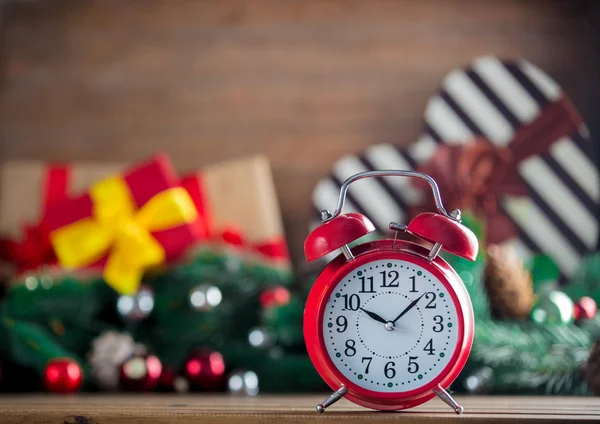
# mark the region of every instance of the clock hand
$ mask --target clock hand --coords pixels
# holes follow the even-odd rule
[[[414,307],[424,295],[428,293],[427,292],[425,293],[416,299],[411,302],[411,303],[391,322],[395,324],[397,320],[401,318],[403,316]]]
[[[370,317],[376,321],[385,324],[388,322],[377,314],[366,310],[362,308],[359,308],[364,312]]]

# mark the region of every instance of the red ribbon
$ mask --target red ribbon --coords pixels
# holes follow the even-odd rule
[[[251,243],[247,241],[241,229],[234,226],[228,226],[227,228],[211,238],[217,241],[222,241],[229,245],[244,249],[249,252],[263,256],[275,260],[289,260],[289,255],[286,242],[282,237],[273,238],[269,240],[258,243]]]
[[[39,268],[44,265],[56,263],[56,258],[49,237],[49,232],[44,222],[49,209],[53,203],[66,197],[67,195],[70,176],[70,168],[65,165],[47,165],[42,179],[41,208],[41,218],[37,224],[22,224],[22,240],[8,239],[0,239],[0,258],[14,264],[18,273]]]
[[[440,145],[430,160],[417,168],[418,171],[431,175],[438,183],[446,209],[451,210],[458,208],[471,211],[486,218],[486,243],[500,243],[516,236],[517,231],[512,222],[497,205],[498,200],[504,195],[519,196],[526,196],[529,191],[518,173],[518,167],[521,162],[530,157],[548,152],[550,146],[564,136],[570,136],[582,124],[582,119],[570,101],[565,96],[545,106],[537,118],[517,130],[511,142],[504,147],[497,147],[490,141],[483,138],[476,139],[469,143]],[[414,213],[435,209],[433,201],[428,195],[426,202],[415,209]]]

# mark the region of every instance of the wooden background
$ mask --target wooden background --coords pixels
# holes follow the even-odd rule
[[[345,153],[361,151],[367,145],[384,142],[409,143],[419,134],[424,106],[446,72],[480,55],[492,53],[506,58],[525,57],[546,70],[567,90],[596,135],[600,125],[598,114],[600,45],[598,41],[598,2],[593,1],[427,0],[415,1],[185,0],[30,0],[5,3],[1,24],[0,151],[1,159],[101,160],[105,161],[140,160],[161,149],[169,153],[178,167],[190,168],[264,151],[271,159],[291,248],[297,263],[301,263],[301,251],[311,209],[311,192],[318,178],[328,172],[336,159]]]

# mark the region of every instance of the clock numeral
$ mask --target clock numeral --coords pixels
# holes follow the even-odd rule
[[[369,374],[369,370],[371,362],[373,358],[371,357],[363,357],[361,363],[365,363],[363,362],[367,361],[366,369],[365,370],[365,374]]]
[[[391,271],[381,271],[380,273],[382,276],[382,283],[381,287],[399,287],[399,281],[398,283],[399,274],[398,272],[394,270],[389,270]],[[389,284],[387,281],[388,277],[390,280]]]
[[[346,346],[345,353],[346,356],[351,357],[355,355],[356,354],[355,341],[355,340],[350,339],[346,341],[345,346]]]
[[[427,309],[436,309],[436,304],[435,302],[436,298],[436,294],[432,292],[429,292],[425,294],[425,299],[428,300],[429,300],[429,303],[424,307]]]
[[[348,310],[357,311],[360,307],[360,299],[358,295],[357,294],[353,294],[349,296],[347,294],[342,296],[344,299],[344,310]]]
[[[427,354],[429,355],[433,355],[435,354],[435,350],[433,347],[432,339],[430,339],[428,343],[425,346],[423,350],[429,353]]]
[[[370,277],[366,278],[363,276],[364,277],[360,277],[361,284],[361,288],[360,293],[375,293],[374,289],[373,280],[374,282],[374,277]],[[367,284],[368,286],[368,291],[367,288]]]
[[[338,325],[337,331],[338,333],[342,333],[346,331],[348,324],[348,322],[345,316],[338,316],[336,320],[336,324]]]
[[[391,361],[385,364],[384,371],[385,376],[389,379],[393,379],[396,376],[396,372],[395,368],[392,368],[395,366],[395,362]]]
[[[416,293],[417,291],[415,286],[416,284],[416,276],[412,276],[411,278],[410,276],[411,283],[412,283],[410,292]]]
[[[408,367],[408,372],[412,374],[417,373],[419,369],[419,366],[417,362],[414,362],[419,358],[410,356],[409,358]]]
[[[433,329],[434,332],[441,332],[444,328],[443,321],[443,317],[440,315],[436,315],[433,319],[435,324],[432,329]]]

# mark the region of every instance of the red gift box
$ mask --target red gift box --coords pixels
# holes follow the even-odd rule
[[[120,256],[119,265],[112,268],[126,267],[139,260],[138,256],[144,256],[146,245],[150,246],[152,259],[138,268],[143,268],[177,258],[204,233],[197,212],[189,195],[178,183],[178,177],[166,155],[158,155],[149,161],[130,168],[118,176],[102,180],[91,187],[89,191],[80,196],[53,203],[46,216],[46,224],[51,233],[51,239],[60,262],[67,267],[104,267],[106,282],[122,293],[130,293],[136,290],[142,275],[132,280],[125,278],[121,281],[117,278],[107,276],[109,264],[113,257]],[[82,258],[79,251],[87,248],[94,243],[93,253]],[[103,243],[103,236],[107,240],[104,245],[109,248],[104,250],[95,246]],[[166,226],[164,221],[170,214],[175,216]],[[165,197],[169,197],[168,208],[164,204]],[[178,195],[176,201],[169,196],[174,193]],[[107,213],[111,215],[111,219],[101,218]],[[157,220],[159,224],[146,224]],[[117,226],[117,230],[108,227]]]

